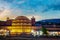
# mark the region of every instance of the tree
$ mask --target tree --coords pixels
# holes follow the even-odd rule
[[[48,35],[47,31],[48,31],[43,25],[41,29],[41,32],[42,30],[43,34]]]

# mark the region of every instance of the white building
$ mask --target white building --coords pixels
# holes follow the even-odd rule
[[[32,30],[31,32],[33,36],[42,36],[43,34],[44,33],[40,30],[38,31]]]

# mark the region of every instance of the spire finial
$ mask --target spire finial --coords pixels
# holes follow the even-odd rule
[[[7,17],[7,20],[9,20],[9,17]]]

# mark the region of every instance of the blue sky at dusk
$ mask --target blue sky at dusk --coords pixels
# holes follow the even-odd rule
[[[54,19],[52,18],[56,19],[54,18],[60,18],[60,0],[0,0],[0,20],[5,20],[7,18],[5,17],[15,18],[17,16],[22,16],[20,15],[26,16],[30,18],[33,16],[37,19],[36,20],[49,19]]]

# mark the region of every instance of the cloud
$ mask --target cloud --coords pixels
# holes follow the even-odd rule
[[[45,9],[42,11],[45,12],[52,10],[60,10],[60,0],[46,0],[48,1],[44,0],[46,1],[44,3],[42,2],[43,5],[40,6],[43,6],[44,5],[44,7]],[[46,5],[46,8],[45,7]]]
[[[23,0],[16,2],[16,1],[13,3],[20,4],[21,4],[25,2],[25,0]]]
[[[11,8],[10,5],[12,5],[8,3],[3,1],[4,0],[0,0],[0,20],[5,20],[7,16],[11,14],[11,10],[9,9]]]
[[[28,9],[26,10],[31,9],[32,10],[33,9],[37,11],[39,10],[41,12],[45,12],[51,10],[49,9],[54,10],[60,10],[60,0],[4,0],[5,2],[9,2],[6,4],[10,3],[12,7],[13,5],[15,9],[15,7],[17,8]]]
[[[53,15],[52,13],[55,13],[55,14],[58,13],[59,14],[57,11],[60,11],[60,0],[0,0],[0,14],[2,15],[0,17],[2,18],[8,16],[11,18],[14,18],[16,16],[24,15],[28,17],[31,18],[32,16],[35,16],[36,19],[39,20],[39,19],[43,19],[43,18],[52,18],[53,16],[52,16]],[[46,13],[48,16],[45,15]],[[49,14],[52,14],[52,15],[49,15]],[[51,12],[51,10],[53,11]],[[2,16],[3,14],[4,16]],[[55,11],[56,11],[56,12]],[[42,15],[41,15],[42,14]],[[57,15],[58,16],[58,15]],[[11,17],[10,16],[11,16]],[[45,17],[44,16],[45,16]],[[52,16],[52,17],[51,17]],[[43,18],[42,18],[43,17]]]
[[[34,16],[36,20],[37,21],[42,19],[42,16],[34,15],[29,15],[25,16],[27,17],[31,20],[32,17]]]
[[[5,20],[6,17],[9,16],[11,11],[7,9],[6,9],[0,13],[0,20]]]

